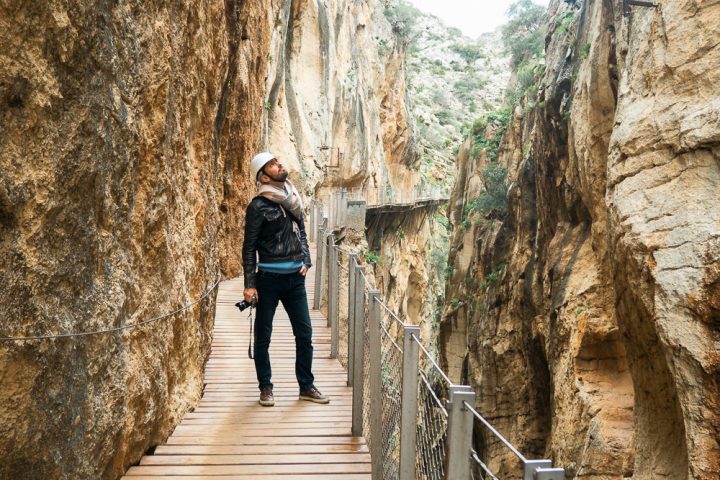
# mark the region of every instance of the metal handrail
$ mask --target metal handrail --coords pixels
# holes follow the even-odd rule
[[[432,397],[435,401],[437,406],[443,413],[448,418],[448,414],[447,410],[440,399],[438,398],[433,389],[428,378],[424,373],[420,370],[419,375],[420,378],[426,386]]]
[[[454,384],[440,367],[428,351],[421,342],[419,338],[418,338],[412,333],[411,337],[419,346],[421,350],[425,355],[428,360],[444,380],[447,382],[448,386],[454,386]]]
[[[477,452],[473,449],[471,451],[471,457],[480,467],[485,473],[486,474],[490,476],[492,480],[499,480],[479,457]]]
[[[522,454],[483,417],[479,413],[475,408],[466,402],[463,402],[464,406],[470,410],[477,419],[481,421],[481,422],[487,428],[504,444],[525,464],[528,460]]]
[[[378,302],[383,309],[390,315],[393,320],[401,326],[404,328],[405,324],[382,300],[378,300]]]

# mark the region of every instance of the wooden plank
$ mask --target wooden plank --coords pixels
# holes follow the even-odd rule
[[[349,420],[351,416],[350,411],[341,416],[336,412],[332,412],[328,415],[324,415],[323,412],[315,412],[298,414],[284,411],[282,415],[263,415],[259,412],[252,416],[235,414],[219,413],[187,413],[183,420],[183,423],[189,422],[196,423],[214,423],[225,422],[229,424],[254,424],[282,423],[294,421],[337,422],[345,422]]]
[[[256,436],[262,435],[271,436],[297,436],[301,437],[310,436],[344,436],[349,435],[350,427],[346,425],[329,427],[321,426],[305,423],[307,424],[285,424],[272,429],[265,427],[256,427],[246,426],[241,429],[242,434]],[[239,429],[235,426],[214,427],[203,425],[187,425],[181,424],[175,430],[172,436],[207,436],[214,435],[231,438],[237,435]]]
[[[316,473],[307,475],[294,475],[290,476],[281,474],[257,474],[247,475],[239,474],[224,476],[223,480],[371,480],[371,474],[351,474],[345,473],[337,474]],[[218,480],[218,476],[214,475],[164,475],[134,475],[130,478],[134,480]]]
[[[298,454],[283,454],[275,453],[262,455],[255,454],[211,455],[152,455],[143,457],[140,463],[141,465],[284,465],[293,464],[297,465],[310,464],[318,465],[325,464],[341,464],[366,463],[370,462],[370,453],[328,453],[318,454],[314,453]]]
[[[250,436],[239,432],[234,436],[215,437],[213,436],[202,436],[198,435],[194,436],[180,437],[172,436],[168,438],[166,444],[171,445],[289,445],[301,443],[305,445],[363,445],[367,443],[363,437],[336,436],[310,436],[300,439],[293,436]]]
[[[307,445],[301,445],[162,445],[157,447],[155,451],[155,455],[204,455],[265,454],[283,453],[288,454],[311,453],[369,453],[368,445],[358,444],[334,445],[313,444]]]
[[[256,475],[272,473],[279,474],[308,474],[331,473],[370,473],[370,463],[352,463],[350,464],[324,464],[314,465],[310,464],[270,465],[204,465],[200,466],[194,465],[171,466],[149,465],[144,465],[132,467],[127,471],[127,476],[131,477],[135,475],[233,475],[237,474]]]

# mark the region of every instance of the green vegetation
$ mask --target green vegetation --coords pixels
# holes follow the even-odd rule
[[[471,103],[475,98],[476,92],[484,87],[486,82],[482,80],[473,74],[467,74],[453,84],[453,91],[458,99],[465,104]]]
[[[272,108],[272,103],[269,101],[271,100],[266,100],[263,105],[263,107],[266,111],[270,111]]]
[[[502,28],[502,37],[506,52],[511,56],[511,66],[516,75],[516,82],[506,90],[505,97],[506,104],[512,107],[519,104],[534,108],[538,90],[538,82],[545,70],[545,66],[543,62],[545,29],[543,25],[545,20],[545,8],[535,4],[530,0],[518,0],[509,7],[508,12],[509,22]]]
[[[591,47],[591,43],[586,43],[581,47],[580,53],[580,57],[584,60],[588,58]]]
[[[499,152],[500,142],[509,122],[510,116],[510,111],[506,109],[498,109],[479,118],[474,121],[470,131],[473,137],[473,146],[470,154],[475,158],[479,158],[480,152],[484,150],[491,162],[496,161]],[[492,138],[486,138],[485,135],[488,126],[492,126],[494,131]]]
[[[462,57],[465,61],[469,67],[476,61],[484,57],[484,53],[482,48],[479,44],[475,43],[470,43],[462,44],[456,43],[449,48]]]
[[[534,3],[530,0],[518,0],[510,6],[507,12],[509,20],[507,24],[502,27],[502,38],[505,48],[511,59],[511,67],[516,70],[522,62],[530,62],[539,60],[543,57],[545,32],[543,26],[545,15],[545,8]]]
[[[367,263],[372,264],[379,265],[383,265],[383,261],[381,257],[375,253],[366,249],[362,249],[360,253],[363,257]]]
[[[555,18],[555,33],[559,35],[567,32],[575,21],[576,17],[574,11],[570,10]]]
[[[413,31],[418,18],[422,13],[417,9],[403,0],[383,0],[384,14],[386,18],[392,27],[393,31],[405,40],[409,40]]]
[[[475,212],[482,212],[486,217],[495,218],[502,218],[507,211],[507,192],[509,186],[507,180],[507,170],[495,164],[491,164],[483,170],[482,175],[484,190],[479,196],[467,204],[464,209],[464,214],[467,216]]]

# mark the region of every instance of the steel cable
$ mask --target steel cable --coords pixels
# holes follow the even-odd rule
[[[10,336],[0,337],[0,341],[23,341],[49,339],[75,337],[87,336],[99,334],[111,333],[134,328],[158,321],[170,317],[187,310],[204,300],[219,284],[221,280],[220,277],[210,289],[209,289],[197,300],[178,309],[163,315],[140,322],[128,325],[106,329],[87,332],[79,332],[62,334],[35,336],[13,337]]]

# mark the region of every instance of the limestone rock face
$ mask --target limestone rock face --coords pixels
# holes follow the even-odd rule
[[[378,1],[357,2],[349,0],[333,0],[326,2],[281,0],[273,34],[273,45],[269,59],[271,64],[267,84],[265,145],[295,171],[295,178],[308,194],[313,193],[322,200],[328,191],[340,187],[362,189],[370,202],[376,202],[383,191],[410,192],[417,183],[418,173],[406,167],[415,156],[405,98],[404,49],[393,34]],[[381,44],[394,46],[383,50],[377,47]]]
[[[508,212],[502,219],[482,218],[468,228],[458,229],[464,207],[483,190],[479,175],[489,160],[459,154],[461,173],[452,201],[454,270],[445,296],[468,300],[447,308],[442,327],[443,360],[456,380],[466,380],[476,387],[478,408],[528,457],[550,457],[575,478],[717,478],[720,474],[718,386],[720,221],[720,92],[720,32],[717,28],[720,3],[682,1],[661,3],[656,10],[634,7],[630,16],[622,17],[622,2],[551,2],[545,73],[536,108],[523,116],[518,108],[508,126],[497,162],[509,171]],[[500,477],[516,473],[511,455],[487,436],[480,442]],[[566,33],[557,28],[560,16],[573,21]]]
[[[109,3],[11,0],[0,7],[0,276],[0,335],[13,337],[96,331],[148,320],[205,298],[184,311],[147,325],[117,333],[45,340],[0,342],[0,477],[31,479],[116,478],[150,446],[162,442],[201,393],[203,367],[209,351],[215,293],[212,288],[222,273],[230,277],[240,273],[241,211],[248,199],[249,183],[244,166],[260,140],[262,104],[249,100],[263,97],[271,14],[263,1],[137,1]]]

